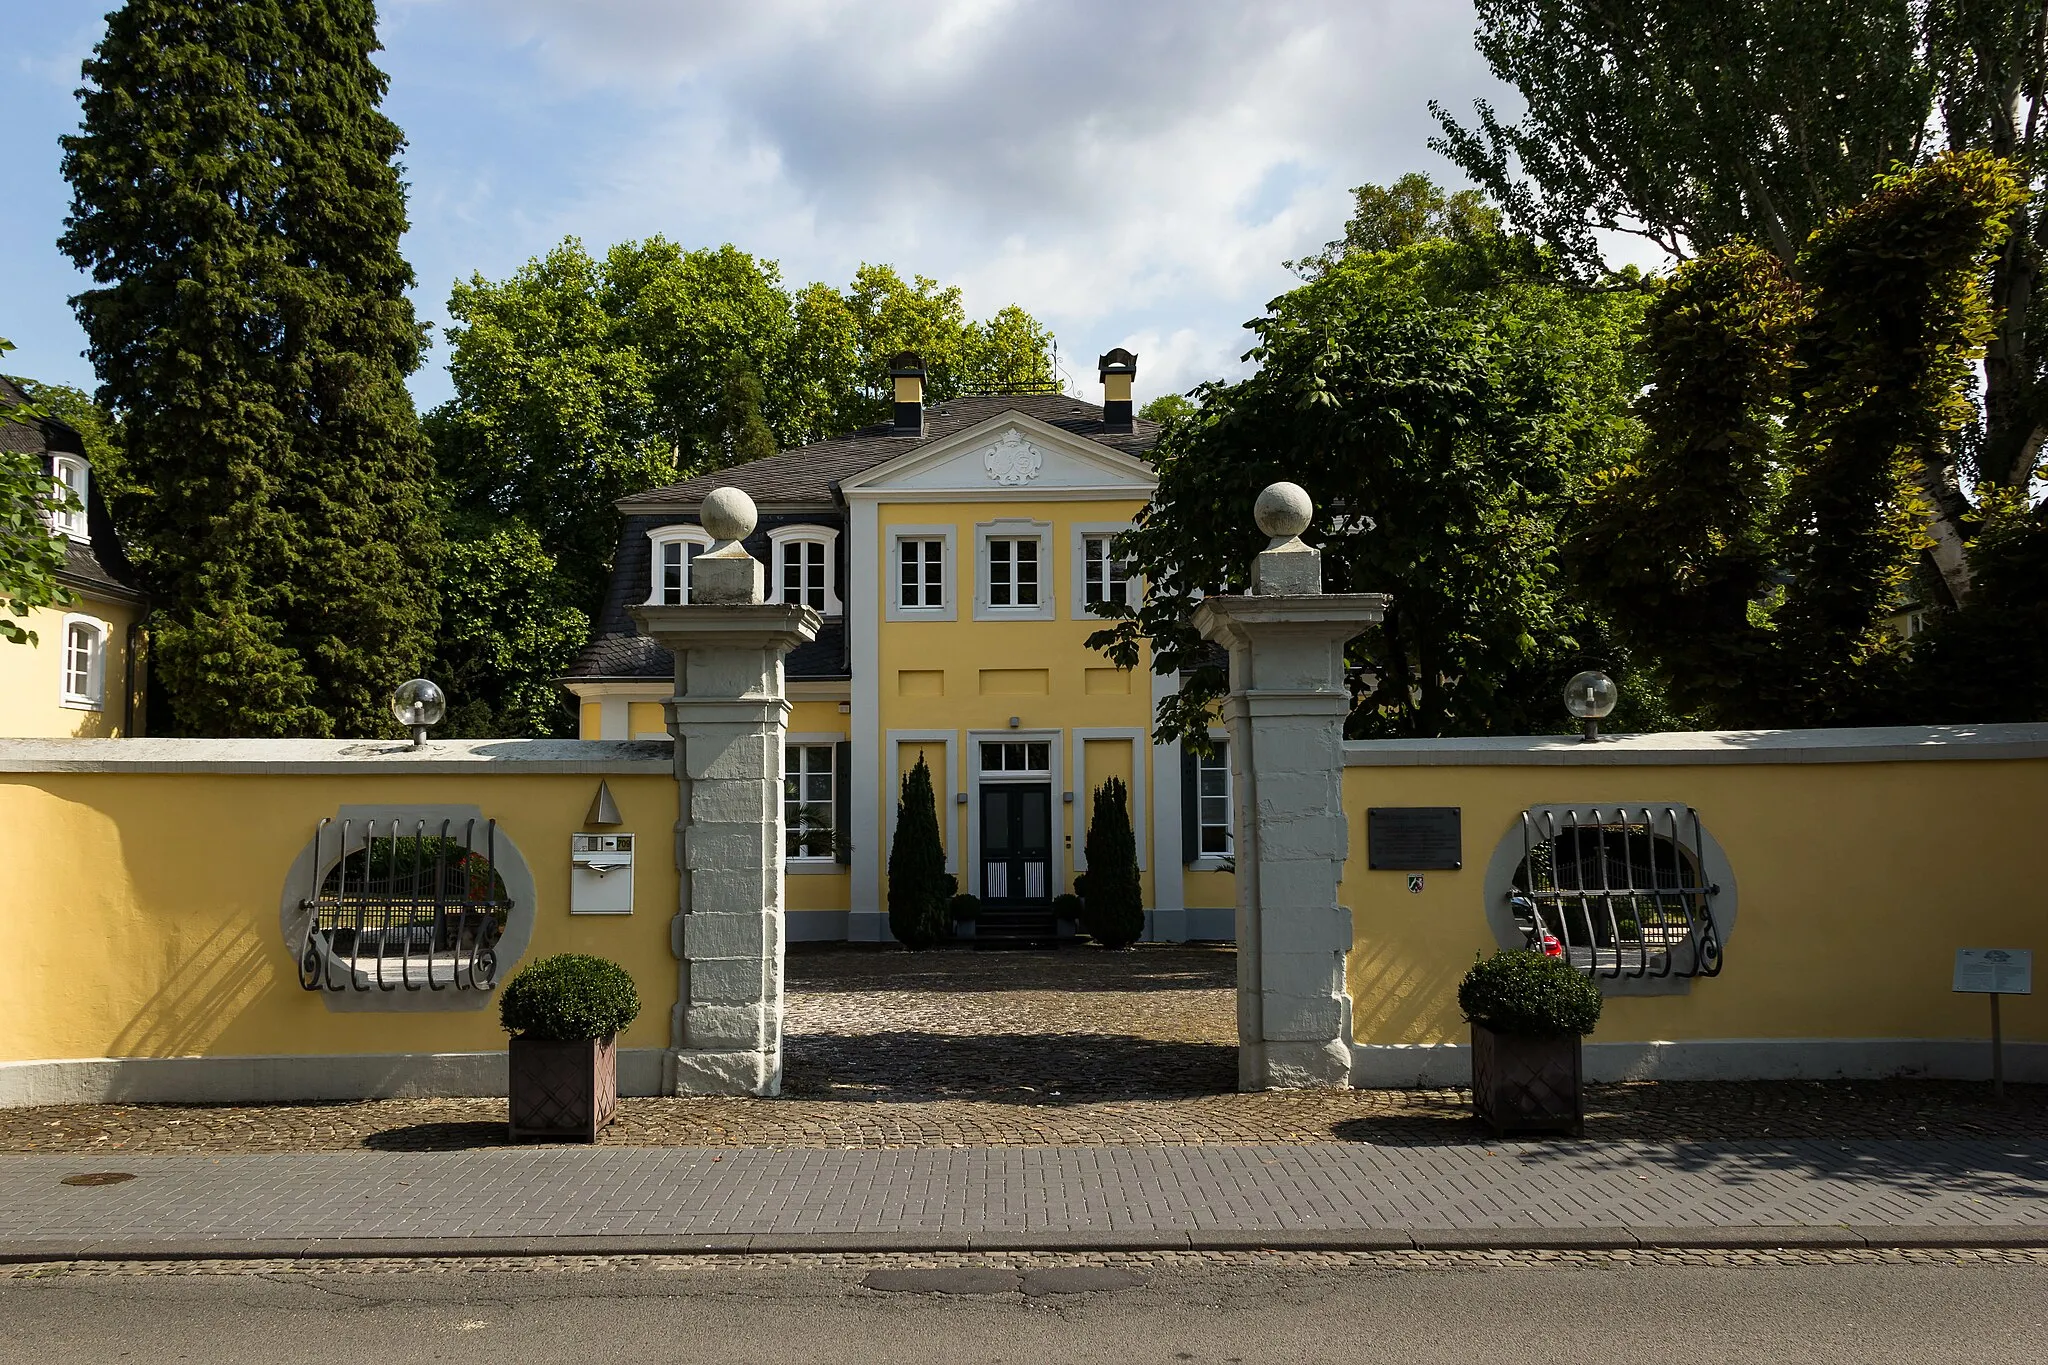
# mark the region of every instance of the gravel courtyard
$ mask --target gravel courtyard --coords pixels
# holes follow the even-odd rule
[[[1463,1090],[1235,1093],[1235,953],[1227,947],[1149,945],[1121,954],[1082,949],[1012,952],[949,950],[921,954],[837,945],[790,952],[785,1095],[777,1100],[630,1098],[603,1140],[607,1145],[862,1147],[1334,1142],[1453,1143],[1483,1141]],[[1993,1106],[1986,1086],[1947,1082],[1791,1083],[1654,1083],[1590,1087],[1587,1138],[1661,1140],[2038,1136],[2048,1129],[2048,1086],[2010,1087],[2007,1105]],[[505,1143],[503,1101],[484,1099],[222,1107],[111,1105],[0,1110],[0,1152],[230,1152],[331,1149],[448,1150]]]

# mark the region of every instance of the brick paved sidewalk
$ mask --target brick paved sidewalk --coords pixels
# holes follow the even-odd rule
[[[60,1156],[0,1156],[0,1257],[54,1259],[148,1255],[291,1254],[335,1246],[445,1253],[455,1249],[704,1250],[1045,1246],[1426,1245],[1663,1241],[1712,1243],[1736,1230],[1771,1229],[1764,1240],[1845,1239],[2022,1240],[2048,1244],[2048,1141],[1817,1141],[1711,1143],[1505,1143],[1428,1148],[1357,1145],[868,1150],[546,1149],[457,1153],[333,1153],[121,1158],[122,1183],[65,1185],[86,1163]]]

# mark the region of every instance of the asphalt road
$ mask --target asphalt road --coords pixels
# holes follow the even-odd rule
[[[1563,1362],[1824,1362],[2019,1361],[2048,1359],[2048,1265],[1857,1265],[1469,1269],[1142,1267],[1080,1273],[995,1271],[879,1272],[808,1268],[403,1273],[65,1276],[0,1281],[0,1362],[344,1361],[787,1362],[1185,1362],[1400,1361],[1402,1365]]]

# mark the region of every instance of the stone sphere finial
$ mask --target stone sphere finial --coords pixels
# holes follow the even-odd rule
[[[1313,503],[1307,491],[1295,483],[1283,481],[1269,485],[1257,497],[1254,508],[1255,522],[1260,530],[1277,541],[1297,537],[1310,526],[1313,515]]]
[[[753,531],[758,521],[758,513],[754,501],[743,491],[730,485],[716,489],[704,498],[700,511],[700,521],[705,530],[721,543],[741,540]]]

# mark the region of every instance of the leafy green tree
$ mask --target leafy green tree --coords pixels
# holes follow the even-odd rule
[[[455,287],[450,299],[450,374],[456,396],[430,413],[426,422],[447,500],[458,512],[514,519],[537,534],[543,552],[556,560],[574,605],[593,611],[604,590],[619,528],[613,500],[676,479],[684,440],[698,459],[698,435],[659,410],[654,364],[627,328],[605,269],[572,239],[498,283],[477,276]],[[640,268],[639,260],[620,248],[608,263],[623,272]]]
[[[75,496],[55,483],[44,469],[38,454],[10,449],[0,441],[0,603],[7,611],[0,618],[0,642],[37,646],[39,633],[18,623],[35,609],[66,604],[71,596],[56,576],[66,565],[62,541],[52,533],[49,519],[60,512],[77,509]],[[48,411],[31,392],[29,404],[0,403],[0,424],[32,425]],[[12,343],[0,338],[0,357],[13,348]]]
[[[927,394],[932,402],[1006,381],[1049,378],[1051,334],[1019,308],[1003,308],[983,323],[967,318],[959,292],[918,276],[908,285],[889,267],[863,266],[845,293],[819,282],[788,290],[775,264],[729,246],[692,250],[655,237],[614,246],[599,260],[572,238],[498,282],[476,276],[455,286],[450,302],[450,372],[456,395],[426,418],[446,502],[471,527],[515,523],[536,538],[535,553],[554,562],[556,583],[523,631],[551,638],[562,608],[594,614],[605,592],[620,528],[614,502],[623,496],[888,418],[887,357],[917,348],[933,371]],[[500,700],[526,686],[524,672],[494,682],[473,675],[492,717],[538,714],[523,704],[506,711]],[[514,657],[510,636],[488,646],[465,635],[469,661]],[[451,564],[444,590],[462,597],[461,568]],[[470,626],[496,618],[463,611]]]
[[[589,632],[589,618],[569,600],[567,583],[533,531],[515,519],[456,513],[443,525],[446,542],[439,631],[429,675],[441,683],[452,701],[442,732],[453,737],[572,737],[577,725],[568,700],[554,681],[566,673]]]
[[[1083,928],[1101,946],[1113,949],[1127,947],[1144,934],[1144,905],[1135,837],[1130,816],[1127,786],[1118,778],[1111,777],[1093,793],[1091,815],[1084,846],[1088,867],[1083,908]]]
[[[890,930],[897,940],[913,950],[929,948],[952,932],[948,904],[956,889],[955,880],[946,873],[930,769],[921,755],[901,784],[896,827],[888,862],[887,901]]]
[[[1640,234],[1680,258],[1744,239],[1760,244],[1797,275],[1812,233],[1865,199],[1874,178],[1900,163],[1924,163],[1939,147],[1986,150],[2019,170],[2029,190],[2003,247],[1985,268],[1994,328],[1984,352],[1983,420],[1962,425],[1945,448],[1927,453],[1915,480],[1931,507],[1932,554],[1949,594],[1968,595],[1971,512],[1963,490],[1978,480],[2025,489],[2048,429],[2047,320],[2033,304],[2048,227],[2044,221],[2043,90],[2048,81],[2048,6],[1990,0],[1681,0],[1655,5],[1569,0],[1478,0],[1478,46],[1496,75],[1516,88],[1527,105],[1521,121],[1507,125],[1482,101],[1469,128],[1432,105],[1444,129],[1438,145],[1501,204],[1516,227],[1544,238],[1588,276],[1599,273],[1598,230]]]
[[[95,283],[73,300],[106,401],[123,418],[128,476],[150,490],[125,526],[154,602],[154,671],[178,731],[195,735],[316,735],[388,732],[384,695],[424,660],[433,624],[438,536],[429,503],[431,461],[403,381],[419,364],[424,337],[404,293],[413,278],[397,247],[406,223],[398,128],[377,110],[387,79],[375,65],[375,8],[366,0],[256,0],[228,7],[191,0],[131,0],[115,12],[84,72],[82,131],[63,140],[73,206],[60,244]]]
[[[1419,242],[1444,238],[1472,242],[1497,235],[1500,217],[1478,190],[1466,189],[1447,193],[1425,174],[1410,172],[1390,186],[1366,185],[1353,189],[1354,210],[1342,237],[1327,243],[1322,253],[1291,264],[1302,275],[1312,277],[1346,256],[1402,250]]]
[[[735,464],[763,458],[776,453],[779,445],[762,416],[763,391],[759,380],[744,363],[736,361],[729,365],[725,378],[722,409],[727,463]]]
[[[1650,434],[1638,458],[1599,482],[1568,555],[1576,578],[1633,641],[1660,661],[1674,696],[1717,725],[1808,724],[1895,719],[1907,708],[1906,652],[1887,619],[1908,591],[1926,519],[1916,475],[1967,418],[1968,369],[1990,329],[1979,285],[2024,192],[1991,156],[1946,153],[1923,169],[1881,177],[1869,199],[1813,233],[1797,281],[1760,247],[1738,241],[1684,265],[1653,307],[1647,328],[1654,380],[1639,409]]]
[[[1199,410],[1194,401],[1182,394],[1171,393],[1160,395],[1150,400],[1139,409],[1137,415],[1142,419],[1167,425],[1190,418]]]
[[[1574,582],[1659,669],[1674,706],[1711,724],[1742,724],[1754,719],[1756,689],[1769,685],[1773,637],[1759,608],[1775,592],[1783,495],[1782,430],[1790,408],[1796,335],[1810,318],[1804,296],[1775,256],[1760,246],[1738,241],[1685,263],[1656,295],[1643,328],[1649,382],[1637,410],[1648,434],[1635,458],[1593,476],[1584,494],[1588,508],[1565,551]]]
[[[1203,744],[1209,708],[1224,689],[1223,669],[1188,621],[1197,595],[1242,590],[1253,555],[1263,547],[1249,513],[1258,491],[1280,478],[1303,484],[1319,507],[1309,538],[1321,547],[1328,590],[1390,592],[1387,620],[1350,644],[1357,701],[1346,731],[1355,736],[1520,733],[1561,729],[1567,720],[1555,698],[1565,678],[1591,660],[1626,673],[1628,657],[1563,589],[1554,548],[1574,493],[1590,472],[1621,461],[1639,437],[1628,407],[1640,384],[1632,337],[1646,301],[1638,291],[1590,292],[1563,287],[1547,274],[1544,257],[1501,241],[1431,237],[1394,251],[1347,253],[1252,322],[1258,371],[1240,383],[1204,385],[1197,415],[1168,429],[1156,450],[1159,490],[1121,543],[1148,589],[1136,608],[1103,607],[1114,622],[1089,640],[1121,666],[1137,667],[1147,640],[1156,672],[1184,671],[1182,688],[1159,706],[1159,732]],[[1651,688],[1624,689],[1639,722],[1656,700]]]

